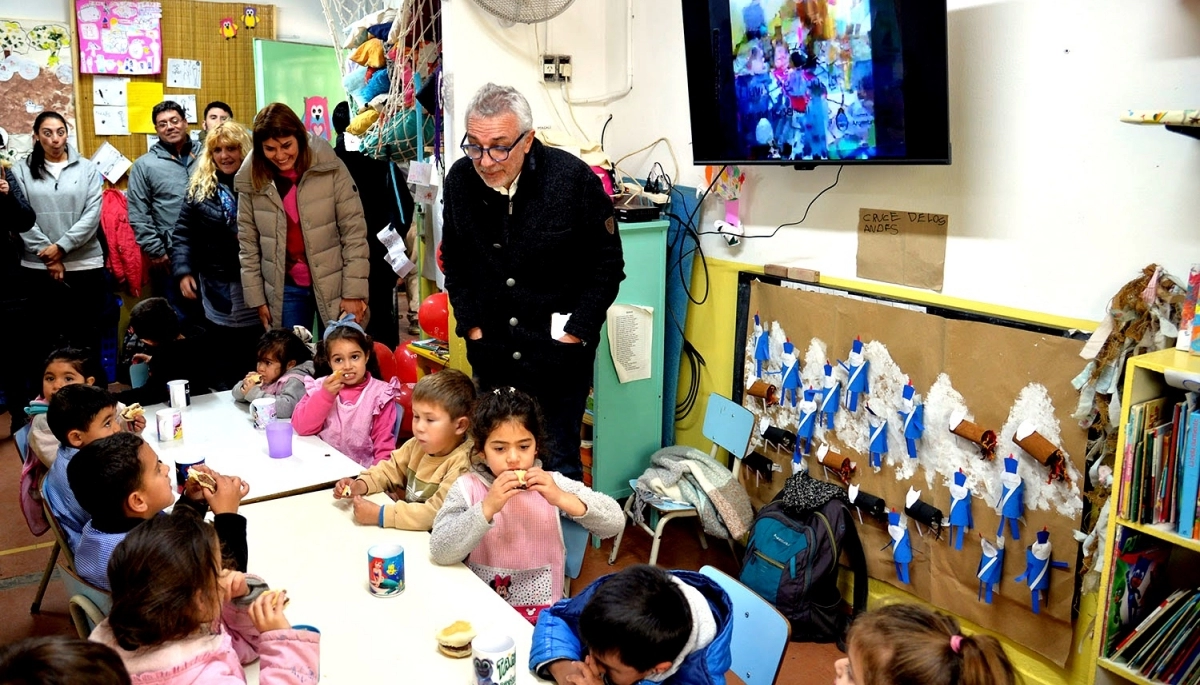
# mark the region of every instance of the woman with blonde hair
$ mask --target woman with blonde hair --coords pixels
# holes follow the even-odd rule
[[[320,318],[321,326],[350,312],[361,323],[366,322],[369,268],[366,221],[356,186],[348,170],[325,140],[308,134],[298,116],[283,103],[270,103],[255,116],[253,127],[253,152],[236,176],[235,187],[239,194],[239,237],[243,287],[247,305],[257,308],[263,327],[313,326],[314,313]]]
[[[208,338],[220,353],[213,355],[215,379],[222,385],[230,384],[254,363],[257,341],[262,332],[257,310],[246,305],[241,284],[238,235],[238,196],[233,189],[234,177],[251,147],[250,133],[243,125],[227,120],[208,131],[202,151],[189,180],[187,193],[174,230],[174,242],[171,254],[172,271],[185,298],[201,300],[208,325]]]

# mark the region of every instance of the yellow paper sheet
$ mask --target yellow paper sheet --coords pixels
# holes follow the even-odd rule
[[[128,85],[127,92],[128,114],[128,126],[131,133],[156,133],[152,118],[153,107],[163,101],[163,84],[156,82],[132,81]]]

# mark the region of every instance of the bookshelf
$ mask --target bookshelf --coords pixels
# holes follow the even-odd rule
[[[1200,358],[1179,350],[1169,349],[1130,358],[1127,363],[1123,392],[1121,422],[1119,428],[1111,509],[1107,527],[1099,596],[1097,619],[1098,639],[1094,642],[1098,664],[1091,682],[1103,685],[1122,683],[1137,683],[1141,685],[1158,685],[1164,681],[1147,678],[1138,671],[1108,657],[1106,650],[1108,627],[1106,620],[1113,602],[1113,587],[1117,577],[1116,562],[1121,553],[1118,547],[1122,536],[1132,531],[1163,545],[1166,558],[1159,564],[1147,595],[1152,591],[1160,599],[1159,593],[1181,588],[1198,587],[1197,569],[1200,565],[1200,541],[1179,535],[1171,524],[1139,522],[1123,515],[1118,505],[1122,488],[1133,487],[1122,483],[1126,459],[1126,445],[1139,437],[1128,435],[1131,408],[1141,403],[1166,396],[1169,404],[1183,398],[1183,391],[1168,385],[1164,376],[1169,372],[1180,371],[1200,374]],[[1162,415],[1161,420],[1169,420],[1170,415]]]

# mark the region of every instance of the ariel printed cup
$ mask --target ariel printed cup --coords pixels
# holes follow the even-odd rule
[[[368,550],[368,588],[372,595],[378,597],[386,597],[397,596],[405,590],[404,548],[397,544],[381,544],[372,546]]]

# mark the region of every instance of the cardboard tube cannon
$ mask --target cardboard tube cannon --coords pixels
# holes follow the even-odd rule
[[[768,404],[774,404],[778,399],[778,388],[774,385],[762,380],[757,380],[746,391],[748,395],[762,399]]]
[[[1014,435],[1014,442],[1031,456],[1048,469],[1049,475],[1048,483],[1057,480],[1067,482],[1066,459],[1064,454],[1060,448],[1036,431],[1033,422],[1027,420],[1019,424]]]
[[[982,457],[987,460],[994,459],[998,440],[995,432],[981,427],[966,418],[966,412],[960,409],[953,412],[949,419],[949,428],[951,432],[976,444],[980,447]]]

